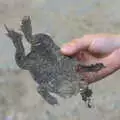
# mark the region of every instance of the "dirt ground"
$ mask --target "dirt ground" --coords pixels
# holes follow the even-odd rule
[[[36,90],[36,85],[28,71],[19,70],[15,62],[14,58],[14,54],[15,50],[13,46],[11,41],[5,36],[5,31],[3,25],[6,24],[10,27],[17,29],[19,29],[20,19],[25,15],[30,15],[32,19],[33,29],[34,32],[42,32],[51,34],[51,35],[55,41],[59,46],[68,41],[74,38],[83,36],[84,34],[97,33],[119,33],[120,29],[120,16],[118,11],[120,10],[120,0],[80,0],[82,1],[74,0],[38,0],[0,0],[0,35],[1,39],[0,40],[0,83],[0,120],[97,120],[120,120],[120,93],[119,95],[120,87],[120,80],[119,79],[120,75],[119,71],[110,76],[105,79],[90,86],[93,90],[94,94],[93,98],[93,108],[89,109],[81,100],[80,95],[76,96],[66,100],[59,98],[60,105],[55,107],[51,106],[44,101],[39,95]],[[24,40],[25,46],[27,48],[26,52],[30,51],[29,50],[29,45]]]

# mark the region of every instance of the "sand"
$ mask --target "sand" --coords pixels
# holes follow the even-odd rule
[[[56,43],[60,46],[64,43],[71,40],[71,39],[81,37],[86,34],[99,33],[119,33],[120,29],[120,16],[118,11],[120,10],[119,6],[120,2],[119,0],[83,0],[59,0],[61,1],[53,0],[9,0],[11,1],[4,0],[0,0],[0,36],[1,37],[0,42],[0,97],[0,120],[97,120],[120,120],[120,93],[119,95],[120,87],[120,80],[119,79],[120,75],[119,71],[104,79],[99,82],[95,83],[90,86],[93,90],[94,94],[93,99],[93,108],[89,109],[84,103],[81,99],[80,95],[74,96],[71,98],[66,100],[59,98],[60,106],[51,106],[45,102],[37,92],[36,89],[36,85],[28,71],[19,70],[15,62],[14,58],[14,54],[15,50],[13,46],[11,41],[5,36],[5,32],[3,24],[6,24],[10,27],[17,29],[19,29],[20,19],[25,15],[30,15],[32,19],[33,29],[34,32],[43,32],[51,34]],[[27,47],[26,52],[29,52],[29,46],[24,39],[25,47]]]

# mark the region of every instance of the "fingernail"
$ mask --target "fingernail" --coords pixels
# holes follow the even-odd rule
[[[65,53],[69,51],[70,47],[68,46],[63,46],[61,49],[61,51]]]
[[[61,49],[62,52],[67,53],[71,51],[73,46],[72,44],[66,44],[68,45],[64,45]]]
[[[62,46],[61,50],[63,53],[71,54],[74,50],[76,44],[76,40],[72,40],[70,43],[63,45],[63,48]]]

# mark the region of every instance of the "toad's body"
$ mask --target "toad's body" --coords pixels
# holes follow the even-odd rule
[[[22,31],[26,39],[31,45],[31,52],[27,55],[25,55],[24,46],[23,48],[22,40],[22,36],[20,33],[13,31],[15,30],[10,30],[5,26],[8,32],[7,35],[11,38],[14,45],[16,49],[15,59],[18,66],[23,69],[28,70],[31,74],[33,78],[38,84],[38,91],[43,98],[49,103],[53,105],[58,103],[56,98],[50,94],[50,92],[55,93],[60,96],[66,98],[66,97],[70,97],[79,93],[81,88],[84,90],[88,87],[86,83],[83,80],[82,76],[75,71],[75,66],[79,63],[75,59],[61,55],[59,51],[59,47],[54,43],[50,36],[40,33],[41,34],[32,35],[32,30],[30,17],[24,17],[22,21],[21,28]]]

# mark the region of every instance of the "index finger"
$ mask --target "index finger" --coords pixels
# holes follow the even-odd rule
[[[80,51],[81,50],[88,50],[89,47],[91,43],[92,39],[87,37],[83,37],[79,39],[75,39],[68,43],[62,46],[60,51],[65,55],[72,55]]]

